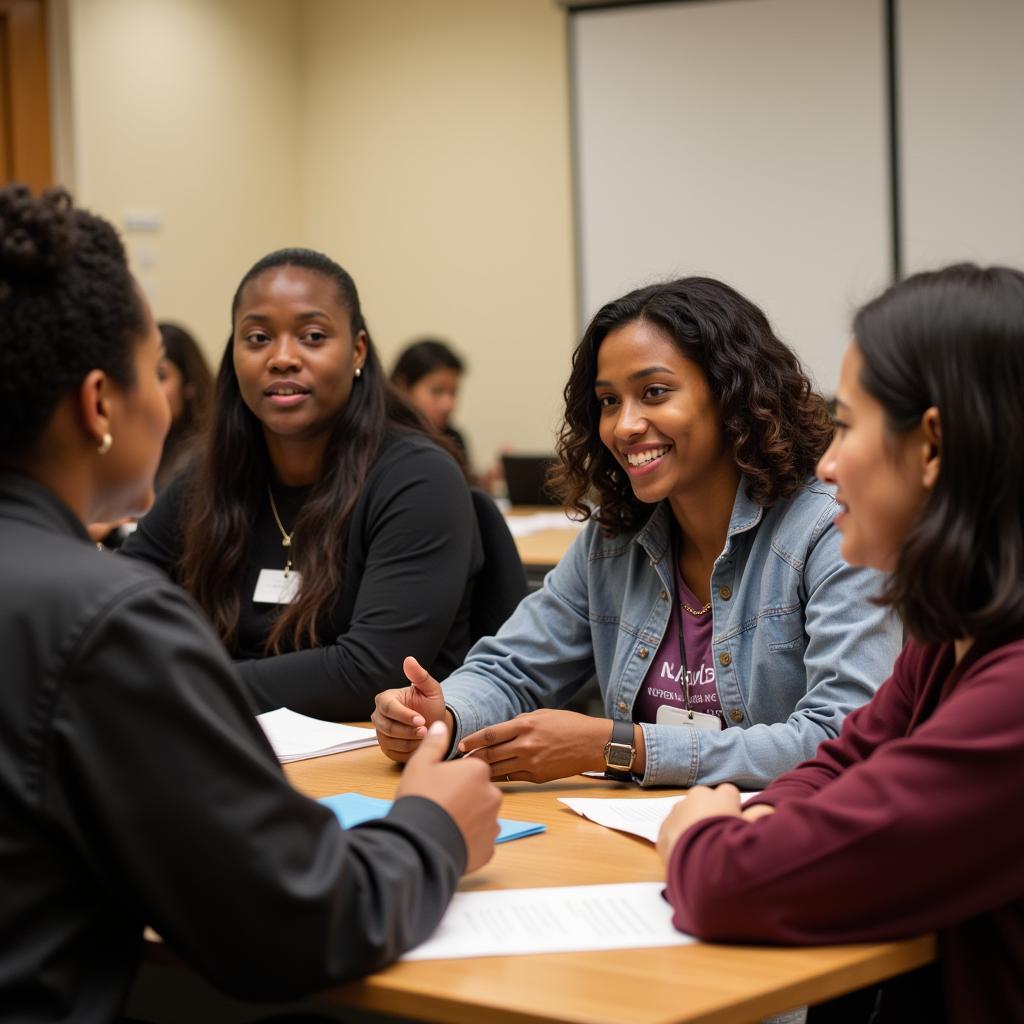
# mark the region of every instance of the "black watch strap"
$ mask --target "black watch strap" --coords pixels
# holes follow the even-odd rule
[[[619,779],[632,779],[632,768],[636,753],[634,738],[634,726],[632,720],[613,720],[610,740],[605,749],[606,773],[609,777]]]

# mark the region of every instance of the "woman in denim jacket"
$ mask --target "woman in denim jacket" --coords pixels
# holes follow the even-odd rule
[[[405,664],[411,686],[379,693],[373,718],[383,752],[396,761],[406,761],[434,719],[447,719],[454,733],[453,750],[487,759],[495,779],[545,781],[592,770],[652,785],[730,782],[757,789],[814,753],[820,741],[835,737],[846,714],[869,699],[890,670],[902,640],[899,622],[871,599],[882,589],[878,574],[846,565],[832,521],[838,510],[830,487],[813,481],[814,465],[829,444],[832,428],[824,400],[813,391],[794,354],[774,335],[763,312],[732,289],[709,278],[687,278],[634,291],[597,312],[574,355],[559,446],[559,483],[568,504],[589,523],[538,592],[525,599],[495,637],[480,640],[442,688],[411,658]],[[600,684],[606,719],[558,709],[594,674]]]

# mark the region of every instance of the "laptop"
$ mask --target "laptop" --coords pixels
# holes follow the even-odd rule
[[[545,491],[545,485],[548,469],[555,461],[554,454],[503,454],[501,458],[507,489],[508,500],[512,506],[531,505],[559,506],[560,502]]]

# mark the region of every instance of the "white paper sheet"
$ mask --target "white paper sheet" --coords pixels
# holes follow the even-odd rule
[[[581,530],[584,524],[568,518],[564,511],[541,512],[522,515],[511,515],[506,517],[506,522],[513,537],[523,537],[548,530]]]
[[[675,804],[686,796],[640,797],[628,799],[616,798],[558,798],[565,804],[582,816],[601,825],[638,836],[652,842],[656,842],[661,825]],[[758,792],[745,792],[740,795],[741,802],[745,802],[755,796]]]
[[[280,762],[285,763],[359,748],[377,744],[376,734],[374,730],[338,724],[304,716],[286,708],[282,708],[256,716]]]
[[[421,960],[687,945],[697,940],[674,929],[671,922],[672,909],[661,894],[665,884],[659,882],[630,883],[457,893],[433,937],[403,956],[402,960]]]

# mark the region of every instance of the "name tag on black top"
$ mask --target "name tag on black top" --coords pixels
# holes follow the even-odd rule
[[[276,570],[263,568],[260,572],[253,595],[253,602],[278,605],[291,603],[297,595],[301,582],[301,574],[293,570],[286,573],[282,570]]]

